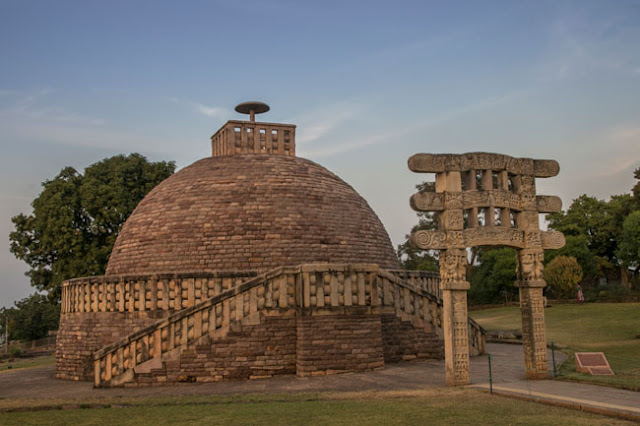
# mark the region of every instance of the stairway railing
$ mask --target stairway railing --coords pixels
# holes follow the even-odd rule
[[[438,333],[442,338],[442,305],[438,298],[408,283],[375,265],[363,264],[342,265],[332,264],[312,264],[295,267],[278,268],[248,280],[238,286],[209,299],[177,312],[153,325],[129,335],[101,349],[94,353],[95,387],[117,385],[131,381],[135,376],[135,368],[146,362],[156,359],[161,362],[163,355],[195,343],[206,336],[221,336],[227,333],[232,324],[237,323],[264,310],[281,309],[295,309],[306,315],[326,315],[358,307],[365,312],[372,313],[390,311],[404,319],[413,321],[414,325]],[[485,331],[474,321],[469,319],[469,339],[472,353],[484,353]]]

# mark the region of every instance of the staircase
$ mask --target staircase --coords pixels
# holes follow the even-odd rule
[[[352,362],[362,361],[358,366],[371,369],[383,366],[386,362],[417,357],[442,357],[442,303],[438,298],[412,285],[375,265],[312,264],[295,267],[282,267],[250,279],[235,287],[174,314],[148,327],[131,334],[94,352],[95,387],[140,386],[166,383],[222,380],[239,376],[252,378],[281,374],[300,374],[301,368],[314,362],[297,357],[296,338],[301,339],[299,321],[320,321],[324,317],[332,332],[346,336],[349,342],[362,342],[354,352]],[[485,351],[485,331],[469,318],[470,354],[479,354]],[[378,345],[372,345],[366,339],[375,335],[376,327],[389,336],[416,335],[414,347],[407,349],[392,337]],[[346,321],[335,326],[331,325],[336,315],[349,315]],[[329,338],[312,342],[319,347],[332,344]],[[366,323],[372,315],[379,315],[382,321]],[[346,371],[339,361],[331,371]],[[366,355],[377,346],[380,352]],[[212,365],[211,359],[220,360],[221,364]],[[246,362],[248,353],[252,354],[251,363]]]

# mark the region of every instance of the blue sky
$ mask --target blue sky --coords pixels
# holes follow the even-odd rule
[[[407,157],[418,152],[451,152],[486,151],[539,158],[556,158],[561,164],[560,176],[538,182],[539,193],[561,195],[566,208],[581,193],[602,197],[628,192],[634,183],[632,172],[640,163],[640,1],[486,1],[482,2],[276,1],[0,1],[0,235],[0,306],[7,306],[32,292],[24,273],[28,267],[9,254],[10,217],[30,210],[30,202],[40,193],[40,183],[68,165],[81,169],[94,162],[117,153],[140,152],[152,160],[175,160],[181,168],[209,154],[209,138],[226,120],[242,118],[232,111],[237,102],[256,99],[270,103],[272,110],[259,119],[297,124],[297,153],[329,168],[357,189],[380,216],[396,245],[417,219],[407,203],[415,185],[430,176],[413,174],[406,168]]]

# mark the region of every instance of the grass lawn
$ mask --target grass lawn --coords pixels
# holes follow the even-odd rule
[[[51,356],[38,357],[34,358],[18,358],[11,362],[4,360],[0,362],[0,373],[9,370],[15,369],[35,367],[55,364],[55,356],[51,355]]]
[[[636,390],[640,389],[640,339],[634,336],[640,335],[640,303],[593,303],[582,305],[570,304],[558,305],[545,309],[547,340],[567,347],[570,357],[561,369],[561,373],[570,379],[582,379],[599,383],[619,385]],[[521,319],[519,307],[506,307],[476,311],[471,311],[470,315],[488,330],[502,330],[521,329]],[[604,352],[617,376],[593,376],[576,373],[573,356],[574,351]]]
[[[253,397],[244,400],[236,398],[174,398],[173,402],[154,404],[152,400],[146,399],[145,404],[130,407],[57,410],[7,413],[0,415],[0,425],[56,425],[60,424],[95,425],[115,424],[120,425],[159,425],[174,424],[190,425],[199,424],[216,425],[220,424],[249,425],[337,425],[365,424],[370,425],[410,425],[437,424],[474,425],[478,424],[543,425],[606,425],[631,423],[567,409],[545,406],[529,402],[495,396],[469,389],[436,389],[425,391],[340,394],[288,395],[268,395]]]

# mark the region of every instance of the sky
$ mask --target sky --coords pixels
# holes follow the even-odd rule
[[[434,176],[411,173],[406,160],[415,153],[497,152],[518,157],[554,158],[562,169],[557,177],[538,180],[538,193],[561,196],[565,208],[582,193],[606,199],[613,194],[629,193],[634,183],[633,170],[640,167],[640,0],[590,1],[349,1],[262,0],[182,1],[60,1],[0,0],[0,308],[34,292],[23,272],[29,268],[8,251],[12,216],[31,211],[30,203],[41,192],[41,183],[68,165],[80,170],[108,156],[137,151],[153,161],[175,160],[179,169],[210,154],[209,137],[229,119],[246,119],[232,110],[237,103],[259,99],[272,107],[257,120],[296,124],[297,155],[317,162],[342,177],[366,199],[385,225],[395,246],[417,221],[408,201],[417,184]]]

